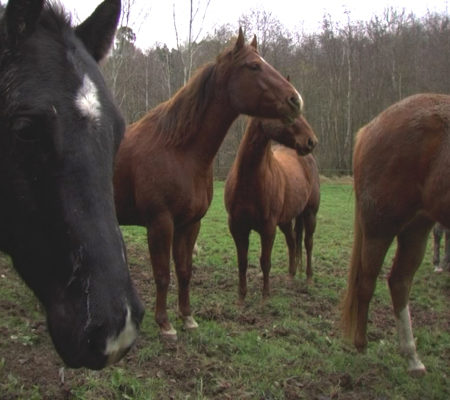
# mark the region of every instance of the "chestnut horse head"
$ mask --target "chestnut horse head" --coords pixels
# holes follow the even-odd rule
[[[298,155],[302,156],[310,153],[314,149],[318,142],[317,138],[312,128],[306,119],[301,115],[291,123],[286,124],[279,120],[275,119],[259,119],[255,118],[250,121],[248,129],[258,129],[258,135],[262,135],[279,143],[296,151]]]
[[[74,30],[61,10],[40,0],[10,0],[0,22],[0,248],[10,255],[15,269],[40,300],[46,312],[49,331],[56,349],[68,366],[98,369],[121,358],[134,342],[143,313],[143,308],[132,284],[126,262],[125,249],[115,212],[112,182],[114,157],[123,135],[124,121],[115,105],[99,70],[97,62],[105,56],[113,39],[120,12],[120,0],[105,0],[86,21]]]
[[[250,44],[247,45],[241,28],[237,40],[233,48],[219,56],[216,65],[216,74],[226,76],[227,86],[227,95],[232,108],[239,113],[258,117],[273,118],[279,118],[287,122],[291,122],[300,115],[303,105],[303,101],[297,90],[276,70],[259,55],[257,48],[257,41],[255,36]]]

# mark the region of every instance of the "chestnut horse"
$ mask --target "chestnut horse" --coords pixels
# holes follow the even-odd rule
[[[343,303],[342,320],[345,335],[352,339],[358,351],[365,350],[367,343],[366,333],[369,303],[374,292],[377,278],[387,251],[393,240],[397,237],[397,250],[388,280],[398,332],[400,348],[408,362],[409,371],[414,375],[425,374],[425,368],[417,355],[412,329],[408,302],[413,277],[423,258],[429,233],[435,221],[450,226],[450,118],[450,95],[420,94],[405,99],[391,106],[360,130],[357,137],[353,160],[355,193],[356,197],[354,239],[346,296]]]
[[[114,182],[119,223],[126,225],[141,225],[147,228],[148,243],[157,292],[155,318],[164,337],[176,338],[176,332],[169,321],[166,308],[167,294],[170,278],[170,256],[171,248],[178,281],[178,293],[179,311],[187,329],[197,328],[197,324],[191,314],[189,288],[192,270],[192,254],[200,226],[200,221],[211,203],[213,187],[213,160],[232,122],[242,113],[291,121],[299,115],[302,100],[296,89],[257,53],[256,37],[250,45],[245,44],[241,29],[235,46],[219,55],[216,62],[205,65],[170,99],[149,112],[140,120],[129,127],[117,154]]]
[[[278,120],[272,120],[255,118],[250,119],[235,160],[227,177],[224,195],[228,218],[229,228],[237,249],[239,276],[239,303],[243,304],[247,289],[246,275],[248,264],[249,233],[253,229],[259,233],[261,240],[261,255],[260,262],[263,275],[263,297],[269,296],[269,274],[271,266],[271,253],[278,224],[285,236],[289,257],[289,274],[292,279],[296,272],[297,266],[301,261],[301,245],[304,228],[305,232],[305,245],[307,257],[307,278],[309,283],[312,279],[311,256],[316,219],[320,199],[319,186],[319,175],[314,157],[310,153],[317,143],[314,132],[304,117],[300,116],[291,125],[286,125]],[[272,139],[282,145],[273,148],[271,144]]]
[[[450,271],[450,229],[446,229],[443,225],[438,223],[434,225],[433,232],[433,259],[434,271],[437,272]],[[440,252],[440,246],[441,240],[444,235],[444,255],[441,261]]]

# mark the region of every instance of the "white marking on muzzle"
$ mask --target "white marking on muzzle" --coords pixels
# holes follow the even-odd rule
[[[127,314],[124,329],[115,337],[111,337],[107,339],[106,343],[106,347],[104,353],[108,358],[107,364],[113,363],[119,359],[123,354],[123,352],[131,346],[137,337],[137,330],[135,324],[131,320],[131,312],[129,307],[127,304]]]
[[[75,102],[77,107],[82,115],[91,119],[95,121],[99,120],[101,115],[101,106],[98,95],[98,89],[89,77],[89,76],[85,74],[82,85],[77,94]]]

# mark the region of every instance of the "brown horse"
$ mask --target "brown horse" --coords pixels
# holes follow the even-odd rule
[[[423,258],[429,233],[436,220],[450,227],[450,141],[450,95],[420,94],[405,99],[391,106],[359,131],[357,137],[353,161],[356,202],[353,250],[350,267],[347,292],[344,300],[342,320],[345,335],[352,339],[357,350],[364,350],[367,344],[366,333],[369,303],[374,292],[377,278],[387,251],[393,240],[397,237],[397,250],[388,280],[398,332],[400,348],[408,360],[409,370],[412,374],[419,375],[425,373],[425,368],[417,355],[411,324],[408,301],[413,277]]]
[[[212,162],[231,124],[241,113],[291,121],[299,115],[302,101],[296,89],[259,55],[255,38],[250,45],[246,45],[241,29],[235,46],[219,55],[215,63],[210,63],[201,68],[193,78],[170,99],[149,112],[140,120],[129,127],[117,155],[114,181],[118,219],[121,224],[146,226],[148,243],[157,292],[155,317],[163,335],[176,339],[176,332],[169,321],[166,308],[167,294],[170,278],[170,255],[171,249],[178,281],[178,295],[179,311],[187,329],[196,328],[197,324],[190,313],[189,286],[192,269],[192,253],[200,226],[200,221],[211,203],[213,187],[213,175]]]
[[[252,229],[258,232],[261,238],[261,255],[260,262],[263,275],[263,298],[269,296],[269,274],[271,266],[271,252],[276,232],[277,224],[285,235],[289,257],[289,275],[293,278],[301,258],[301,245],[304,228],[307,259],[307,280],[312,280],[311,256],[316,219],[320,199],[319,188],[319,175],[314,157],[310,153],[317,142],[314,132],[304,117],[300,116],[292,125],[284,125],[281,121],[255,118],[250,120],[233,165],[228,175],[225,187],[225,205],[229,215],[229,227],[237,249],[239,276],[239,303],[243,303],[247,290],[246,274],[248,265],[249,234]],[[272,148],[272,139],[283,145]]]
[[[434,272],[439,273],[445,271],[450,271],[450,229],[445,228],[442,224],[436,223],[433,229],[433,258]],[[444,235],[444,255],[441,260],[440,253],[440,246],[441,240]]]

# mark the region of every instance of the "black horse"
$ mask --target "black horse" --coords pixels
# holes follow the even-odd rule
[[[120,11],[120,0],[105,0],[86,21],[73,29],[67,16],[57,7],[45,4],[43,0],[10,0],[0,21],[0,249],[10,255],[15,269],[40,300],[46,312],[49,331],[57,351],[68,366],[99,369],[121,358],[134,342],[143,314],[143,307],[132,284],[128,271],[124,245],[115,214],[112,181],[114,157],[124,131],[124,122],[106,87],[97,63],[107,52],[114,37]]]

